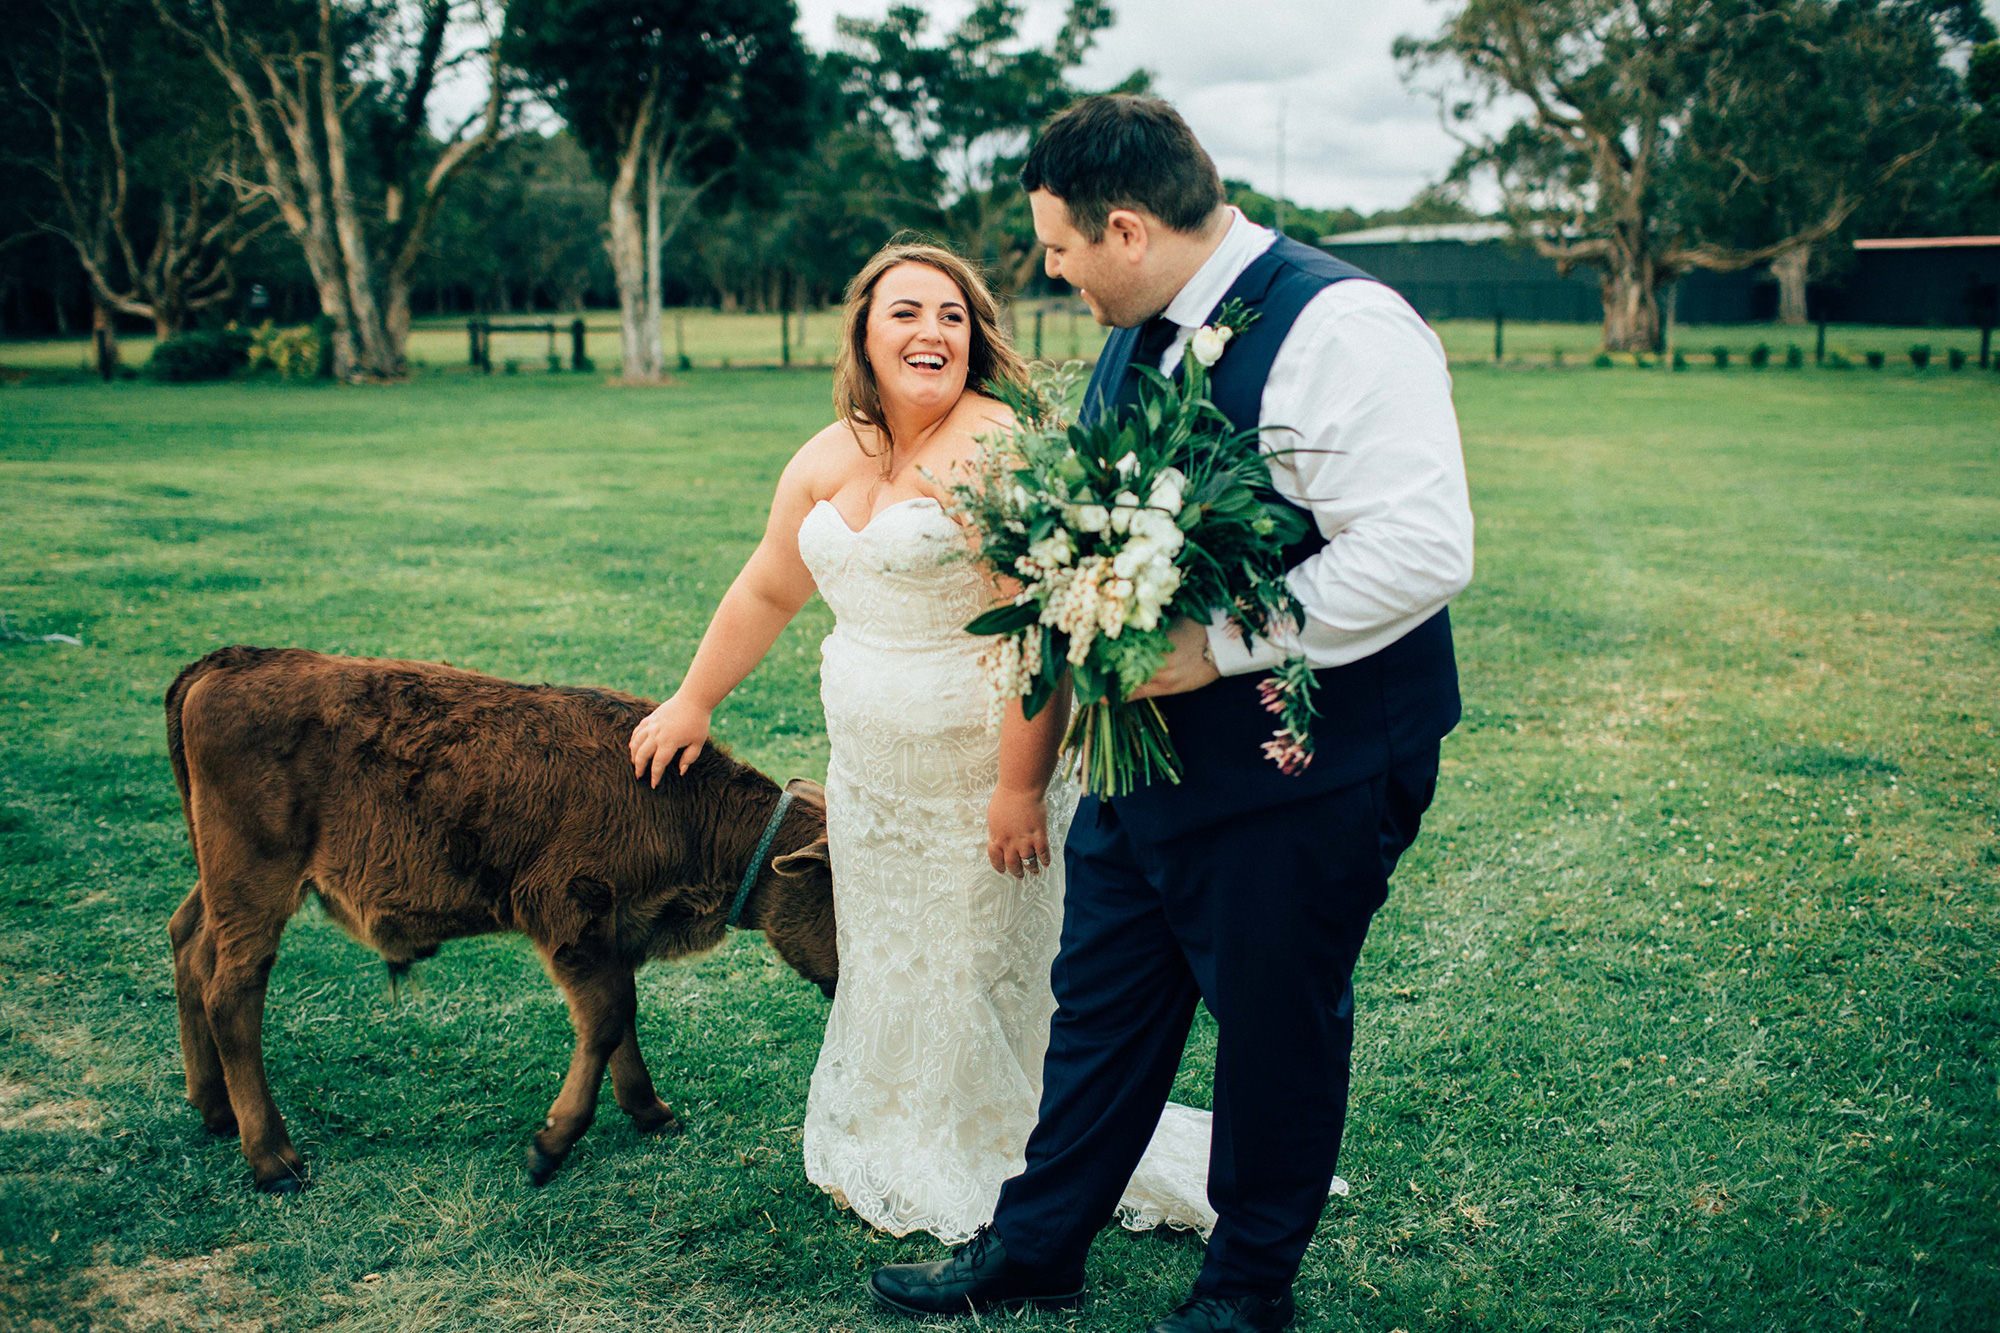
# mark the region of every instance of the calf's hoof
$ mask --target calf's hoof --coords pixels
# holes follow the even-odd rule
[[[655,1134],[677,1135],[686,1128],[680,1117],[664,1103],[657,1103],[652,1107],[630,1113],[632,1124],[637,1132],[648,1135]]]
[[[296,1172],[287,1172],[269,1179],[256,1179],[254,1183],[257,1191],[277,1195],[287,1195],[299,1193],[305,1188],[306,1182],[302,1168]]]
[[[527,1155],[528,1179],[531,1186],[540,1187],[546,1184],[562,1166],[564,1158],[550,1154],[538,1144],[531,1142]]]
[[[226,1110],[221,1112],[202,1112],[203,1126],[211,1133],[220,1137],[236,1138],[240,1133],[238,1123],[233,1113]]]

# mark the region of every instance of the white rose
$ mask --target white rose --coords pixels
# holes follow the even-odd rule
[[[1110,526],[1113,532],[1123,536],[1129,529],[1134,516],[1138,511],[1138,497],[1131,492],[1125,491],[1114,497],[1114,506],[1110,515]]]
[[[1138,471],[1140,465],[1135,453],[1129,452],[1115,464],[1115,469],[1121,478],[1128,479]]]
[[[1148,502],[1150,507],[1163,510],[1170,515],[1179,513],[1183,505],[1183,490],[1186,478],[1178,469],[1168,468],[1158,477]]]
[[[1203,326],[1191,337],[1190,348],[1195,358],[1205,368],[1213,366],[1221,355],[1227,343],[1233,335],[1233,330],[1225,326]]]
[[[1017,484],[1012,490],[1012,499],[1017,509],[1025,509],[1029,507],[1031,500],[1029,492],[1022,486]]]
[[[1086,504],[1078,508],[1075,521],[1077,526],[1084,531],[1094,533],[1103,533],[1111,524],[1111,514],[1104,506],[1093,504]]]

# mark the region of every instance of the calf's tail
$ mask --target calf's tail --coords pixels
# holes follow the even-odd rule
[[[188,828],[191,848],[199,866],[199,848],[192,808],[190,783],[186,759],[182,713],[187,694],[198,681],[219,670],[251,664],[277,650],[236,645],[214,651],[183,668],[167,690],[164,700],[169,758]]]

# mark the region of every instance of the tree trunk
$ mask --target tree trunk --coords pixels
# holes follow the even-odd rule
[[[1652,265],[1647,259],[1619,248],[1608,257],[1602,281],[1602,294],[1604,310],[1604,349],[1610,351],[1655,352],[1660,348],[1660,317]]]
[[[92,307],[93,324],[92,333],[95,366],[102,379],[109,383],[114,378],[120,362],[120,351],[116,338],[115,320],[111,312],[100,302],[93,298]]]
[[[1807,304],[1808,278],[1811,256],[1810,247],[1802,246],[1781,254],[1770,261],[1770,272],[1779,285],[1778,323],[1788,325],[1803,325],[1809,322]]]
[[[652,136],[653,102],[650,97],[640,105],[621,151],[609,194],[610,235],[606,244],[613,265],[620,309],[622,379],[633,382],[658,382],[661,370],[653,353],[656,345],[646,331],[648,266],[645,227],[639,195],[642,169],[647,165],[647,148]]]

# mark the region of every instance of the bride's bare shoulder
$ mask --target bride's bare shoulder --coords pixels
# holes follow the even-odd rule
[[[967,390],[957,409],[962,414],[968,435],[979,435],[995,429],[1003,430],[1011,429],[1017,421],[1015,415],[1005,403],[982,393]]]

